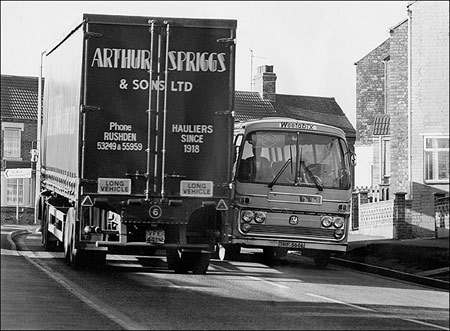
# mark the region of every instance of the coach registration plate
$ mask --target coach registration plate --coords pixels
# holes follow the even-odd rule
[[[305,243],[299,242],[283,241],[279,241],[279,242],[278,246],[280,247],[296,249],[300,249],[305,247]]]

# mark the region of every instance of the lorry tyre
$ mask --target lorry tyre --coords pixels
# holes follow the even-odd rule
[[[225,260],[234,261],[235,261],[239,260],[241,248],[239,245],[231,244],[225,246]]]
[[[202,243],[210,244],[210,237],[212,234],[209,227],[212,222],[214,216],[215,210],[210,207],[203,207],[194,211],[189,218],[187,228],[187,242],[191,244],[204,244]]]
[[[106,263],[106,252],[97,251],[89,252],[83,251],[84,264],[90,266],[88,267],[97,268],[103,268]]]
[[[73,209],[72,207],[71,209],[69,209],[67,214],[66,216],[66,220],[64,226],[63,240],[64,256],[65,261],[68,266],[70,263],[70,253],[71,235],[71,231],[70,226],[69,219],[73,217],[74,216],[68,216],[75,211]]]
[[[40,224],[41,226],[41,232],[42,230],[42,223],[44,208],[43,210],[43,205],[42,201],[43,201],[42,197],[39,196],[36,200],[34,214],[34,218],[35,224]]]
[[[313,257],[315,265],[320,268],[326,268],[328,265],[330,261],[330,253],[326,253],[322,252]]]
[[[42,237],[41,241],[43,246],[46,251],[55,251],[57,246],[57,239],[52,234],[48,232],[48,226],[47,213],[44,206],[44,208],[39,212],[40,218],[40,220]]]
[[[206,274],[207,271],[209,266],[210,260],[210,253],[205,253],[202,252],[198,253],[193,253],[191,259],[192,266],[192,270],[193,274]]]
[[[178,264],[175,269],[175,273],[182,274],[187,274],[189,270],[190,268],[191,270],[192,252],[182,252],[181,255],[180,260]]]
[[[75,248],[75,244],[76,222],[76,213],[74,208],[70,208],[67,214],[66,221],[67,232],[65,231],[67,235],[65,239],[65,246],[64,244],[65,249],[66,261],[72,269],[80,269],[82,266],[83,254],[84,252]]]
[[[54,235],[48,231],[48,224],[47,220],[44,219],[42,223],[42,244],[45,250],[48,251],[55,251],[57,246],[58,241]]]
[[[167,248],[166,251],[166,256],[167,266],[169,270],[176,270],[180,263],[180,258],[179,254],[178,249],[174,248]]]

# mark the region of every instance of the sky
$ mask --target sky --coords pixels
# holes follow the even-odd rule
[[[333,97],[356,129],[356,68],[355,63],[389,38],[389,29],[407,18],[407,1],[5,1],[1,0],[1,74],[39,77],[40,54],[80,21],[83,13],[148,16],[229,19],[237,19],[236,58],[236,91],[251,91],[251,76],[257,72],[257,66],[272,65],[277,77],[275,93],[324,97]]]

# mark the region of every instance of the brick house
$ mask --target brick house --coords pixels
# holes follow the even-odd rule
[[[38,94],[38,77],[31,77],[1,75],[1,204],[2,210],[8,207],[17,207],[17,191],[18,193],[18,205],[22,208],[34,207],[35,187],[35,163],[31,161],[31,150],[36,148],[37,124]],[[18,168],[32,168],[32,178],[11,179],[5,177],[5,169],[14,169]]]
[[[406,198],[410,201],[410,219],[413,237],[428,237],[435,228],[434,194],[448,194],[449,190],[449,8],[448,2],[428,1],[414,1],[407,4],[407,18],[390,29],[390,38],[356,62],[356,111],[357,127],[356,150],[367,147],[371,157],[371,185],[390,185],[391,196],[398,192],[407,192]]]

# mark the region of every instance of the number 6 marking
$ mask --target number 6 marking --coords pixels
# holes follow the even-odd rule
[[[154,219],[160,218],[162,214],[162,210],[160,206],[154,205],[150,207],[149,212],[150,217]]]

